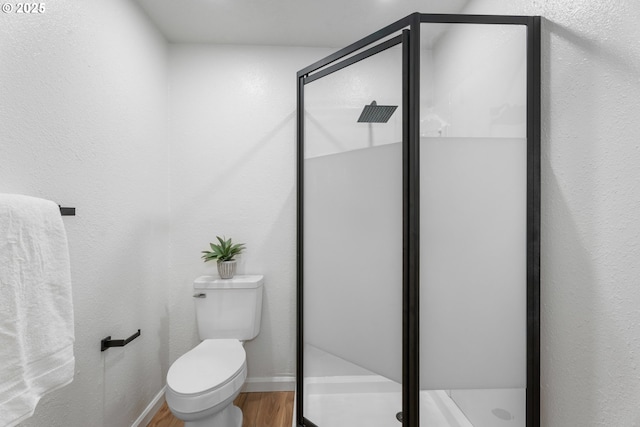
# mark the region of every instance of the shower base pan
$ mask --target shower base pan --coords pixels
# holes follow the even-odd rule
[[[359,376],[355,377],[344,377],[308,379],[305,386],[306,398],[306,404],[305,413],[312,416],[311,420],[319,426],[343,427],[359,425],[364,425],[374,427],[386,427],[396,425],[402,425],[397,419],[397,414],[401,411],[402,405],[401,385],[378,376],[366,377]],[[473,427],[469,421],[451,399],[445,391],[420,391],[420,414],[425,426],[436,427]]]
[[[305,366],[310,368],[310,375],[304,379],[305,407],[305,417],[319,427],[352,427],[356,425],[365,425],[369,427],[402,426],[397,417],[402,409],[402,385],[308,344],[307,345]],[[420,390],[420,425],[426,427],[494,427],[498,425],[505,427],[520,427],[525,425],[525,389],[485,389],[481,390]]]

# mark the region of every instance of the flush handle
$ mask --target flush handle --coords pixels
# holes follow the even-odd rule
[[[206,294],[204,293],[198,293],[193,295],[194,298],[206,298]]]

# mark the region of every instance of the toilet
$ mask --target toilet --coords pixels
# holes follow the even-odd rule
[[[240,392],[247,375],[246,354],[244,350],[244,341],[253,339],[259,334],[262,306],[263,283],[264,279],[262,275],[238,275],[231,279],[222,279],[212,276],[203,276],[196,279],[193,285],[196,317],[199,336],[202,342],[175,361],[168,370],[165,396],[168,407],[177,418],[184,421],[186,427],[242,427],[242,411],[232,404]]]

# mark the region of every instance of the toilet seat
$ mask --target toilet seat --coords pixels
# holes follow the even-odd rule
[[[190,414],[208,410],[230,398],[240,390],[246,378],[246,354],[240,341],[233,339],[207,339],[175,361],[170,368],[167,377],[167,386],[166,397],[167,403],[172,410],[184,414]]]

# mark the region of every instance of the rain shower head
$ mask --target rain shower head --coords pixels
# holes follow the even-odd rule
[[[365,105],[365,106],[357,122],[368,123],[386,123],[390,118],[397,108],[397,106],[377,105],[375,100],[369,105]]]

